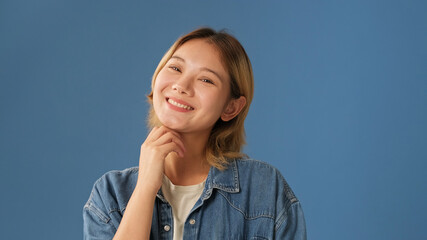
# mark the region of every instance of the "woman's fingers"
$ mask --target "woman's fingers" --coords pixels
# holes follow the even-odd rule
[[[181,139],[174,134],[170,132],[167,132],[161,136],[155,141],[152,143],[157,146],[172,142],[178,145],[183,155],[185,152],[185,147]],[[180,155],[182,158],[181,154]]]
[[[170,142],[165,144],[164,144],[160,146],[159,147],[162,152],[167,153],[166,155],[172,152],[176,152],[181,158],[182,156],[183,158],[184,154],[181,148],[174,142]]]
[[[152,137],[160,128],[161,127],[153,127],[150,131],[150,132],[147,137],[148,139],[148,137]]]
[[[150,141],[153,139],[157,139],[160,136],[161,132],[160,130],[159,132],[159,127],[154,127],[150,132],[146,138],[145,142]]]
[[[180,139],[181,138],[179,134],[176,132],[164,126],[160,126],[162,127],[154,127],[149,134],[146,139],[146,140],[150,141],[154,141],[156,140],[163,135],[168,132],[173,134],[178,138]]]
[[[178,154],[182,157],[186,150],[183,142],[180,135],[176,132],[163,126],[159,127],[156,127],[152,129],[143,145],[150,146],[159,146],[166,143],[173,142],[177,144],[181,149],[180,154]]]

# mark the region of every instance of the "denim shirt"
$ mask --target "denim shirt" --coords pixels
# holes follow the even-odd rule
[[[221,171],[211,166],[203,192],[188,216],[184,228],[184,239],[302,239],[306,239],[306,230],[303,212],[300,203],[287,183],[278,170],[266,163],[250,159],[231,160],[228,169]],[[136,184],[138,176],[138,166],[120,171],[112,171],[108,172],[95,182],[89,198],[83,209],[84,231],[84,239],[112,239],[115,234]],[[155,200],[151,230],[150,239],[173,239],[173,219],[171,207],[164,197],[160,188]]]

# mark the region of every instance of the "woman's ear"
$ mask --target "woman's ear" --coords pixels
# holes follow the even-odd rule
[[[245,105],[246,103],[246,98],[243,96],[241,96],[237,99],[231,99],[228,104],[224,111],[221,115],[221,119],[224,121],[229,121],[231,120],[238,115]]]

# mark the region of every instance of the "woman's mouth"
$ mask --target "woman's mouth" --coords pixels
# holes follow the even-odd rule
[[[177,107],[188,110],[194,110],[194,108],[190,106],[180,103],[179,103],[175,101],[170,98],[167,98],[167,102]]]

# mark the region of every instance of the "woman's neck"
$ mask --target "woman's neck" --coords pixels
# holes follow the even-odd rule
[[[190,134],[180,133],[181,137],[185,147],[186,151],[183,158],[180,158],[177,153],[172,153],[167,156],[165,163],[165,173],[167,177],[171,180],[173,184],[178,185],[186,186],[187,185],[194,185],[199,183],[205,180],[208,174],[210,167],[206,160],[205,150],[207,142],[209,137],[209,133],[205,134]]]

